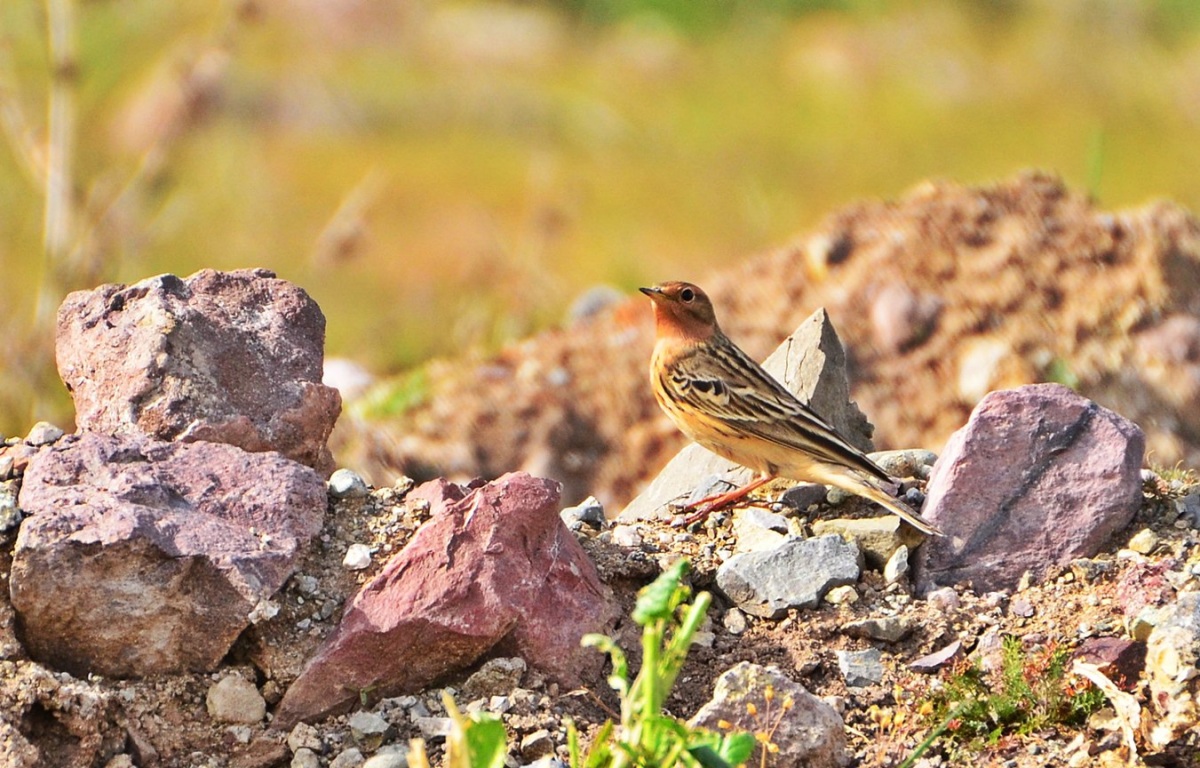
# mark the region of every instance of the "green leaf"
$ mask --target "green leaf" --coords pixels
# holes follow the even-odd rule
[[[652,583],[640,591],[632,617],[637,624],[644,627],[653,621],[668,618],[677,604],[676,593],[690,566],[687,560],[682,559],[677,561],[665,571]]]
[[[507,736],[502,722],[493,715],[482,714],[471,718],[465,729],[467,751],[469,756],[471,768],[504,768],[507,749]]]

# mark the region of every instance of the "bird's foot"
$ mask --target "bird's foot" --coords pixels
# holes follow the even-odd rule
[[[773,478],[769,476],[757,478],[746,485],[727,492],[709,496],[687,505],[681,511],[686,514],[681,520],[674,524],[678,527],[687,527],[697,522],[705,519],[714,512],[743,499],[753,491]]]

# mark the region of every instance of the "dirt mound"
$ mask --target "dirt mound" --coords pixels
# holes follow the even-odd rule
[[[816,231],[786,247],[710,275],[661,275],[663,279],[695,279],[712,295],[725,331],[754,356],[764,357],[816,307],[826,306],[847,349],[854,398],[876,425],[876,447],[940,447],[988,390],[1028,383],[1058,380],[1141,424],[1147,432],[1152,462],[1200,461],[1200,221],[1178,206],[1164,202],[1118,213],[1104,212],[1054,177],[1030,172],[986,188],[931,181],[917,186],[899,200],[859,202],[831,215]],[[644,376],[651,345],[650,310],[639,296],[584,322],[513,345],[494,358],[437,363],[427,370],[418,404],[380,425],[360,426],[342,460],[384,482],[397,471],[421,477],[443,474],[495,476],[518,467],[564,481],[566,502],[593,493],[609,506],[624,503],[684,442],[655,407]]]

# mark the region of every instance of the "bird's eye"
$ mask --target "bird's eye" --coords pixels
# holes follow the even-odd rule
[[[694,300],[695,296],[695,292],[690,288],[684,288],[680,293],[680,299],[684,302],[690,302]]]

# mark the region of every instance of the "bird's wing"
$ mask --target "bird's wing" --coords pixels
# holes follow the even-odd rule
[[[809,453],[822,460],[845,465],[888,481],[889,476],[863,453],[849,444],[820,416],[800,401],[727,338],[704,347],[704,351],[682,356],[676,360],[667,379],[675,397],[708,416],[772,442]]]

